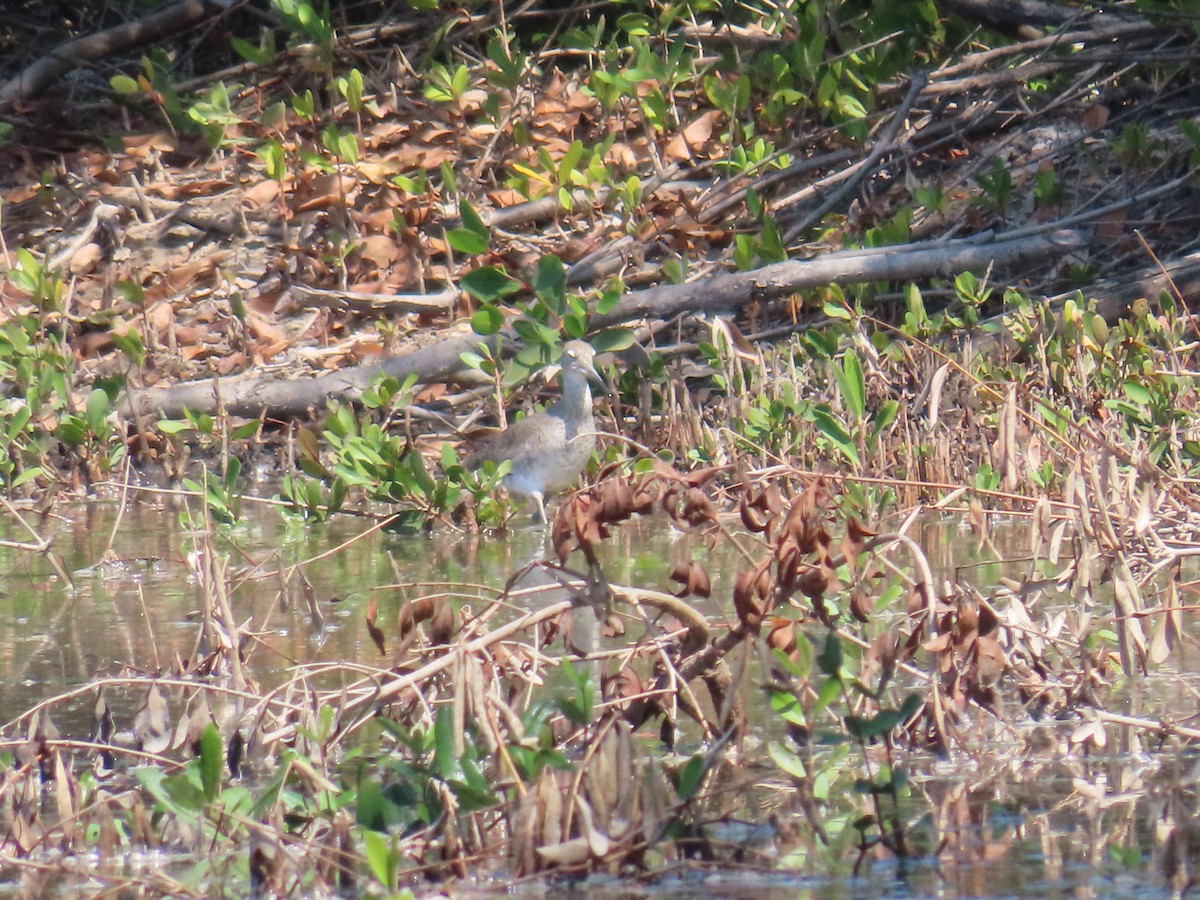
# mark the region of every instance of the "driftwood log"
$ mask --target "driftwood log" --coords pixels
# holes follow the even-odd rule
[[[0,87],[0,106],[35,99],[63,75],[81,66],[182,33],[227,12],[228,5],[207,0],[182,0],[144,18],[65,42],[37,60]]]
[[[927,279],[972,270],[980,271],[992,265],[1017,266],[1062,256],[1082,246],[1082,237],[1075,231],[1059,231],[1049,234],[1014,238],[972,239],[832,253],[812,260],[789,260],[744,272],[716,274],[687,284],[660,286],[628,294],[610,314],[592,317],[593,327],[602,328],[642,318],[662,319],[685,313],[723,313],[733,311],[752,301],[777,299],[803,289],[826,285]],[[402,379],[413,373],[423,382],[444,381],[464,369],[459,355],[476,347],[482,339],[477,334],[462,334],[377,363],[307,378],[281,379],[277,374],[247,373],[137,392],[130,396],[135,412],[177,419],[185,409],[213,414],[220,408],[231,414],[248,417],[267,415],[286,418],[312,413],[331,399],[352,403],[380,372]]]

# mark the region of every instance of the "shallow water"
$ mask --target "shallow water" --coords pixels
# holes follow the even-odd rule
[[[866,897],[1161,897],[1151,866],[1153,850],[1144,809],[1136,799],[1105,805],[1079,801],[1080,785],[1106,783],[1114,787],[1138,769],[1153,770],[1153,759],[1122,757],[1119,736],[1106,759],[1061,753],[1063,728],[1045,722],[1061,749],[1015,763],[1005,748],[975,759],[910,759],[913,790],[903,807],[914,860],[906,866],[869,856],[854,873],[852,849],[826,850],[810,839],[797,841],[786,833],[805,826],[770,764],[747,774],[747,791],[761,791],[788,826],[748,850],[722,853],[719,864],[688,863],[639,880],[554,882],[537,890],[584,896],[694,897],[697,891],[725,897],[808,897],[826,900]],[[198,585],[186,555],[198,536],[187,524],[186,506],[176,498],[153,494],[121,507],[115,500],[65,507],[30,526],[53,538],[53,556],[0,547],[0,721],[9,721],[39,701],[106,676],[158,673],[195,653]],[[272,507],[247,505],[243,524],[228,532],[220,552],[232,561],[232,604],[240,621],[252,620],[257,636],[248,667],[261,686],[278,683],[296,663],[351,661],[387,665],[363,624],[368,601],[377,598],[380,624],[393,622],[402,600],[453,587],[458,605],[480,609],[509,579],[549,552],[544,530],[519,527],[503,539],[450,534],[403,537],[373,530],[371,519],[344,516],[329,524],[290,523]],[[616,530],[604,550],[606,575],[611,582],[670,591],[669,573],[683,560],[702,559],[713,579],[713,598],[726,597],[739,559],[676,532],[663,520],[646,518]],[[984,592],[1002,575],[1013,576],[1020,567],[975,563],[974,542],[962,527],[937,522],[924,525],[919,539],[940,576],[959,575]],[[83,692],[75,701],[55,707],[53,722],[64,735],[86,739],[92,732],[94,695]],[[992,538],[1020,557],[1027,530],[1018,522],[999,525]],[[108,694],[119,728],[127,725],[139,698]],[[763,729],[771,716],[758,695],[750,701],[750,719]],[[1130,708],[1154,683],[1132,681],[1126,692]],[[28,533],[9,520],[1,537],[26,540]],[[709,840],[740,843],[715,822]],[[303,568],[307,586],[292,567],[325,553],[330,555]],[[1139,857],[1113,855],[1132,846],[1145,848]],[[713,599],[706,613],[718,613],[721,600]],[[1182,715],[1196,702],[1179,699]],[[768,735],[749,743],[761,749]]]

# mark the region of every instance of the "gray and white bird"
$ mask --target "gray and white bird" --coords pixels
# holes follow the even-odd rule
[[[560,362],[562,373],[562,396],[542,410],[513,423],[497,436],[467,458],[464,465],[469,469],[478,469],[488,460],[499,466],[505,459],[511,462],[510,472],[502,479],[503,486],[512,493],[532,500],[536,505],[535,522],[546,523],[545,497],[569,488],[586,465],[596,445],[596,434],[589,380],[601,381],[593,363],[595,352],[585,341],[571,340],[564,345]]]

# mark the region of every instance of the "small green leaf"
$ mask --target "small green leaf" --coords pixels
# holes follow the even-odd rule
[[[449,706],[441,706],[436,715],[434,727],[435,761],[438,773],[445,781],[463,780],[465,776],[459,760],[454,751],[454,731],[452,711]]]
[[[258,66],[267,66],[273,61],[274,55],[273,51],[269,48],[265,50],[252,44],[243,38],[234,37],[231,42],[232,49],[240,56],[247,61]]]
[[[843,424],[835,418],[829,410],[818,407],[814,407],[811,412],[812,421],[817,429],[824,435],[857,467],[861,465],[860,461],[851,436]]]
[[[812,711],[814,715],[824,710],[840,696],[841,692],[841,683],[839,679],[831,677],[824,681],[818,691],[816,700],[815,700]]]
[[[467,228],[455,228],[446,233],[447,242],[456,250],[467,255],[478,255],[486,253],[488,249],[487,237]]]
[[[217,726],[211,720],[206,726],[200,738],[200,769],[202,785],[206,801],[210,803],[216,799],[221,783],[221,776],[223,761],[222,740]]]
[[[479,335],[484,336],[495,334],[500,330],[504,323],[504,315],[496,306],[485,305],[476,311],[471,320],[472,329]]]
[[[1123,388],[1125,395],[1134,403],[1145,405],[1149,405],[1152,401],[1152,396],[1149,390],[1143,385],[1137,382],[1130,380],[1124,382]]]
[[[609,328],[599,332],[591,338],[590,342],[597,353],[610,352],[619,352],[629,349],[635,342],[635,337],[633,331],[627,328]]]
[[[463,227],[482,238],[486,242],[489,236],[489,230],[485,223],[466,198],[460,198],[459,209]]]
[[[844,356],[842,367],[835,367],[834,374],[844,403],[853,416],[854,422],[861,422],[863,418],[865,409],[865,379],[862,367],[857,355],[853,350],[848,350]]]
[[[363,837],[365,853],[371,871],[376,880],[389,891],[393,888],[391,881],[391,852],[387,839],[377,831],[369,830],[362,833]]]
[[[104,437],[108,431],[107,417],[110,409],[110,402],[107,392],[97,387],[89,394],[86,405],[85,417],[89,431],[96,437]]]
[[[495,302],[499,298],[515,293],[521,289],[521,284],[507,274],[502,268],[494,266],[485,266],[467,273],[460,281],[461,287],[475,298],[487,303]]]
[[[843,661],[843,650],[840,638],[835,633],[831,632],[827,634],[822,652],[817,656],[816,661],[821,672],[834,678],[840,678]]]
[[[875,434],[880,434],[894,421],[898,413],[900,407],[899,402],[893,399],[888,399],[882,403],[874,418],[872,425],[872,429]]]
[[[566,284],[566,270],[561,260],[552,253],[539,258],[536,275],[533,280],[532,287],[539,298],[548,303],[555,301],[560,301],[565,298]]]
[[[141,88],[138,82],[134,79],[125,75],[115,75],[110,80],[110,85],[118,94],[127,95],[133,95],[140,92]]]
[[[771,758],[779,768],[796,779],[806,779],[808,775],[807,770],[802,760],[796,755],[776,741],[768,743],[768,752]]]
[[[706,770],[704,755],[698,754],[689,759],[680,772],[677,793],[680,799],[685,801],[691,799],[699,788]]]

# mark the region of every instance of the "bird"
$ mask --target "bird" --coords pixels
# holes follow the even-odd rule
[[[594,364],[595,350],[583,340],[573,340],[564,344],[560,361],[563,387],[561,396],[542,411],[531,414],[513,423],[488,443],[470,455],[465,462],[466,469],[477,470],[490,461],[498,466],[504,461],[510,461],[511,466],[501,484],[510,492],[533,501],[536,506],[534,523],[546,524],[545,498],[571,486],[590,458],[597,441],[589,380],[601,381]]]

